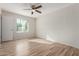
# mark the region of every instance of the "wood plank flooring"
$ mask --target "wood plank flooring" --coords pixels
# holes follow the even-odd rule
[[[73,47],[58,43],[54,42],[52,42],[42,39],[21,39],[23,40],[18,40],[12,41],[4,42],[1,44],[0,45],[0,56],[79,56],[79,49]]]

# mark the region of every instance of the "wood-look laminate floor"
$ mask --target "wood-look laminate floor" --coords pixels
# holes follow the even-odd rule
[[[52,42],[46,40],[40,39],[21,39],[23,40],[18,40],[12,41],[4,42],[1,44],[0,45],[0,55],[3,56],[79,56],[79,49],[73,47],[58,43]]]

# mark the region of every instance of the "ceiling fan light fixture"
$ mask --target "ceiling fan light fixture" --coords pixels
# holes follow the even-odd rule
[[[31,10],[34,12],[35,12],[35,10]]]

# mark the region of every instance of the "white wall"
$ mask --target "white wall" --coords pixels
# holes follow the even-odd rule
[[[73,46],[79,48],[79,4],[73,4],[73,5],[63,8],[60,9],[46,15],[42,16],[38,18],[37,19],[36,24],[37,26],[36,25],[37,31],[37,36],[41,38],[44,38],[48,40],[60,42]]]
[[[19,15],[14,13],[8,12],[3,10],[2,13],[3,17],[5,15],[10,16],[7,18],[11,17],[13,17],[8,20],[11,20],[13,23],[12,27],[14,28],[12,28],[13,32],[13,37],[14,41],[16,39],[23,39],[28,38],[35,37],[35,26],[36,20],[33,18],[25,16]],[[29,32],[20,33],[16,33],[16,20],[17,18],[21,18],[27,20],[27,21],[29,24]],[[6,29],[3,29],[3,34],[5,30],[6,32]],[[7,41],[5,40],[7,39],[3,40],[3,41]],[[9,23],[8,23],[9,25],[11,24]],[[5,19],[5,21],[6,21],[6,20]],[[4,24],[3,23],[3,25],[4,25]],[[4,36],[5,35],[3,35],[3,36]]]

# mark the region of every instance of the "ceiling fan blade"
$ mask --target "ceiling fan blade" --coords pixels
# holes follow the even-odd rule
[[[26,10],[33,10],[31,9],[23,9]]]
[[[42,7],[42,5],[40,5],[36,7],[33,9],[37,9]]]
[[[31,13],[33,16],[33,11]]]
[[[42,13],[42,12],[38,10],[34,10],[37,11],[35,12]]]
[[[35,5],[32,5],[31,8],[34,9],[35,9]]]

